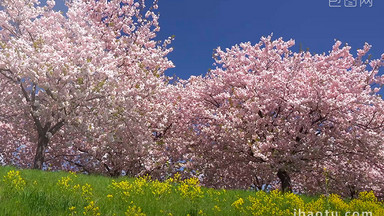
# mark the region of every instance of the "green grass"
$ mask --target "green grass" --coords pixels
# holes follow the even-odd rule
[[[139,209],[148,216],[165,215],[181,216],[186,215],[249,215],[258,212],[265,211],[262,215],[293,215],[293,208],[300,207],[305,208],[306,204],[316,201],[320,197],[300,196],[291,194],[289,195],[258,193],[254,191],[236,190],[216,190],[200,187],[196,180],[186,181],[177,181],[177,179],[163,183],[148,180],[123,177],[119,178],[111,178],[100,176],[73,174],[65,172],[47,172],[35,170],[20,170],[19,174],[9,171],[17,169],[10,167],[0,167],[0,215],[18,215],[22,216],[35,215],[141,215]],[[255,197],[261,202],[256,204],[251,201],[250,196]],[[270,203],[273,203],[280,213],[274,213]],[[245,201],[242,205],[240,198]],[[235,201],[241,204],[236,206]]]
[[[48,172],[36,170],[20,170],[20,176],[25,180],[26,184],[23,190],[18,191],[10,188],[3,180],[9,170],[18,170],[13,167],[0,167],[0,215],[68,215],[72,212],[68,209],[74,205],[78,215],[83,215],[84,207],[89,205],[88,200],[81,196],[81,189],[77,194],[69,191],[62,191],[58,185],[58,181],[63,177],[72,176],[69,173],[60,171],[58,172]],[[200,209],[208,211],[211,207],[211,201],[208,196],[197,200],[192,201],[182,197],[180,194],[174,191],[159,198],[155,197],[150,191],[146,191],[143,195],[138,196],[132,195],[129,199],[135,205],[141,208],[143,212],[149,215],[168,215],[169,212],[175,215],[196,215]],[[100,176],[77,174],[77,178],[73,178],[73,185],[79,184],[81,186],[87,184],[91,185],[93,194],[90,200],[94,201],[99,209],[100,215],[124,215],[128,208],[128,206],[132,206],[131,202],[120,199],[115,191],[111,187],[113,181],[117,182],[126,181],[133,183],[135,179],[125,177],[115,178]],[[220,197],[220,206],[224,206],[220,215],[235,215],[231,213],[223,213],[231,211],[231,203],[241,197],[247,197],[255,192],[249,191],[234,190],[228,191]],[[202,190],[205,194],[208,189],[202,187]],[[112,198],[107,197],[108,194],[113,194]]]

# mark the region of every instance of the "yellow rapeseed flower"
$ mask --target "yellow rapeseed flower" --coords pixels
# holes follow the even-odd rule
[[[20,191],[24,190],[24,188],[26,184],[25,180],[20,176],[20,172],[19,171],[11,170],[3,178],[3,182],[12,190]]]
[[[181,183],[178,187],[178,189],[182,197],[190,199],[192,201],[196,200],[198,198],[202,198],[203,196],[203,192],[201,189],[200,183],[198,179],[196,178],[192,178],[182,181]]]
[[[126,212],[125,211],[125,216],[146,216],[146,214],[142,212],[142,209],[141,208],[134,205],[133,206],[129,206]]]
[[[244,204],[244,200],[241,198],[239,198],[239,199],[233,202],[232,205],[233,206],[237,209],[241,209],[243,204]]]
[[[91,201],[88,206],[84,207],[84,210],[83,214],[86,215],[99,216],[101,215],[99,211],[99,207],[96,206],[94,202],[95,201]]]

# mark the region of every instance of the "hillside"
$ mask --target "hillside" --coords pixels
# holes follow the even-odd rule
[[[287,193],[282,194],[275,190],[270,193],[238,190],[217,190],[200,187],[197,179],[180,180],[177,175],[163,182],[152,180],[148,177],[138,178],[131,178],[123,177],[115,179],[101,176],[93,176],[63,172],[48,172],[32,170],[17,170],[12,167],[0,167],[0,215],[137,215],[141,216],[148,215],[176,215],[267,215],[298,215],[299,211],[306,211],[308,216],[311,211],[314,213],[318,211],[326,212],[326,210],[342,213],[355,211],[362,215],[371,215],[368,213],[373,211],[373,215],[384,215],[383,203],[377,201],[372,193],[361,193],[359,199],[345,202],[336,195],[313,197],[309,197]]]

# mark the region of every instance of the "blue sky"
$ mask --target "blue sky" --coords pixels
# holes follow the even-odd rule
[[[333,1],[332,5],[338,5],[336,0],[209,0],[159,0],[160,24],[161,30],[157,38],[164,39],[172,35],[176,36],[172,46],[174,50],[168,57],[175,63],[176,68],[166,71],[167,75],[175,75],[185,80],[192,75],[205,74],[214,62],[212,58],[213,50],[219,46],[226,48],[239,43],[249,41],[253,44],[258,42],[261,36],[266,36],[273,33],[273,38],[283,37],[286,41],[291,38],[296,39],[296,46],[292,49],[298,52],[300,43],[304,49],[309,48],[311,52],[321,53],[330,50],[335,38],[352,46],[352,51],[360,48],[368,41],[373,47],[370,53],[377,59],[384,51],[384,0],[372,0],[373,6],[364,5],[360,6],[360,0],[346,0],[351,2],[356,1],[357,6],[353,8],[344,7],[344,0],[340,0],[340,8],[329,8],[329,1]],[[56,8],[61,9],[59,0]]]
[[[174,51],[169,57],[177,67],[168,71],[169,75],[175,74],[184,79],[192,75],[205,74],[209,68],[213,68],[213,61],[212,57],[213,49],[219,46],[223,48],[230,47],[235,44],[249,41],[253,44],[258,42],[261,36],[267,36],[273,32],[274,38],[282,37],[287,40],[291,38],[296,39],[296,45],[293,49],[298,51],[300,42],[304,49],[309,48],[311,52],[321,53],[330,50],[335,38],[351,45],[353,50],[360,48],[367,42],[373,46],[371,52],[373,56],[379,58],[384,51],[384,1],[374,0],[371,8],[365,5],[359,6],[360,0],[357,1],[359,7],[353,8],[344,7],[334,8],[329,8],[329,0],[203,0],[160,0],[159,5],[161,30],[159,37],[175,34],[176,38],[173,44]]]

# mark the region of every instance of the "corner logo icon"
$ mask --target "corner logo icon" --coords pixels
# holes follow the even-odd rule
[[[344,6],[347,7],[357,7],[357,0],[344,0]]]
[[[343,7],[348,8],[364,7],[372,7],[373,5],[373,0],[329,0],[329,7],[334,8],[339,8]]]
[[[373,0],[360,0],[360,6],[361,8],[363,4],[368,5],[368,7],[372,7],[373,5]]]
[[[341,0],[329,0],[329,7],[341,7]]]

